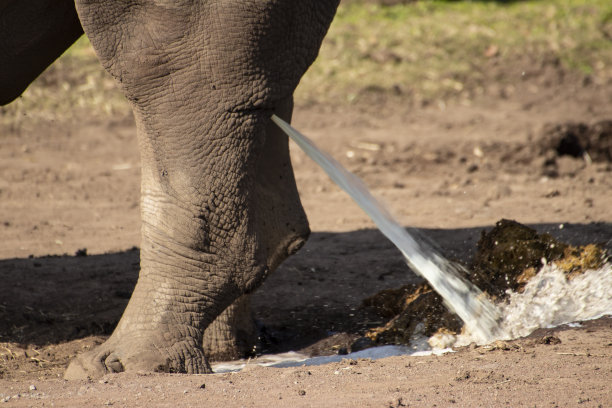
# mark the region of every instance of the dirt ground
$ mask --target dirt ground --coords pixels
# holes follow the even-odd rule
[[[97,382],[66,382],[60,378],[71,357],[102,342],[113,330],[134,287],[139,267],[139,161],[133,122],[128,115],[110,120],[84,119],[80,124],[45,121],[0,130],[0,400],[8,406],[195,406],[299,406],[446,407],[451,406],[612,407],[612,319],[607,317],[575,327],[542,330],[529,337],[491,347],[469,347],[441,357],[396,357],[373,361],[342,362],[323,366],[278,369],[250,366],[241,373],[199,376],[132,374],[110,375]],[[469,262],[482,229],[490,229],[499,218],[513,219],[573,244],[599,242],[612,249],[612,163],[556,155],[541,147],[542,127],[572,121],[589,125],[612,118],[612,83],[597,85],[570,79],[551,87],[543,75],[517,83],[511,95],[491,91],[470,104],[442,103],[415,108],[373,98],[371,105],[297,107],[293,124],[365,180],[376,195],[382,198],[406,226],[417,227],[440,244],[447,257]],[[255,313],[262,328],[263,352],[296,350],[313,354],[332,354],[383,320],[360,306],[362,300],[383,289],[418,281],[397,252],[361,211],[294,144],[292,152],[297,181],[313,233],[307,245],[278,269],[255,295]]]

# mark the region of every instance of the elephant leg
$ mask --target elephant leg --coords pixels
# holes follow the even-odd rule
[[[263,122],[262,129],[265,136],[257,162],[253,164],[250,204],[246,210],[229,212],[240,219],[233,222],[229,240],[224,237],[228,232],[205,219],[216,219],[216,215],[198,216],[196,211],[176,202],[162,190],[166,173],[150,167],[148,139],[143,136],[141,119],[136,116],[142,148],[142,193],[141,204],[142,220],[141,273],[132,297],[117,327],[110,338],[97,349],[81,355],[71,363],[65,374],[66,379],[95,378],[110,372],[141,371],[201,373],[211,372],[206,356],[233,357],[244,350],[251,349],[257,336],[248,307],[248,294],[258,287],[266,276],[303,245],[309,234],[308,222],[300,202],[289,157],[288,140],[270,120]],[[274,113],[290,121],[292,106],[291,97],[279,102]],[[220,192],[228,183],[221,179]],[[241,195],[231,194],[231,199],[241,199]],[[173,167],[169,166],[168,175],[173,174]],[[208,334],[203,333],[211,325]],[[198,249],[205,244],[205,250]]]
[[[210,372],[207,355],[219,358],[233,357],[245,350],[251,349],[257,336],[249,309],[248,294],[258,287],[267,275],[305,243],[309,233],[307,220],[300,202],[289,158],[288,140],[272,122],[267,120],[261,128],[265,135],[262,151],[256,163],[251,184],[252,200],[245,212],[229,211],[241,220],[234,221],[229,240],[224,237],[228,232],[203,219],[215,219],[216,215],[200,216],[184,204],[177,204],[172,197],[162,191],[166,171],[159,172],[149,166],[150,148],[142,134],[141,119],[136,117],[142,147],[142,193],[141,204],[142,220],[141,273],[132,297],[117,327],[110,338],[97,349],[81,355],[71,363],[65,374],[66,379],[95,378],[110,372],[146,371],[201,373]],[[292,106],[291,97],[277,104],[275,114],[290,121]],[[241,199],[241,195],[231,194],[231,199]],[[226,187],[227,181],[220,180],[223,184],[219,191]],[[169,166],[168,174],[173,174],[173,167]],[[205,250],[198,249],[205,244]]]
[[[254,289],[266,275],[268,269],[256,251],[255,238],[247,233],[249,220],[224,220],[223,202],[233,205],[232,198],[239,196],[222,192],[231,184],[220,180],[224,185],[207,189],[217,193],[210,203],[201,207],[220,207],[219,212],[208,213],[190,206],[188,199],[178,200],[166,191],[165,178],[175,176],[178,171],[175,164],[166,165],[162,171],[158,171],[154,161],[149,155],[154,154],[142,129],[143,123],[137,114],[136,119],[142,156],[141,237],[141,269],[136,286],[124,313],[110,338],[96,349],[82,354],[72,361],[65,373],[65,379],[97,378],[107,373],[131,371],[178,372],[194,374],[211,372],[202,347],[204,330],[225,309],[244,293]],[[229,208],[230,214],[238,213],[236,209]]]
[[[299,200],[290,159],[288,139],[272,122],[266,130],[266,139],[256,177],[256,203],[260,230],[269,254],[268,261],[271,271],[275,270],[282,261],[299,250],[306,241],[310,232],[307,219]],[[244,295],[229,307],[205,330],[204,343],[205,354],[213,361],[232,360],[251,355],[257,347],[258,335],[253,316],[249,295]],[[277,107],[277,114],[290,121],[293,108],[292,99],[289,98]]]
[[[219,315],[207,328],[204,333],[203,348],[206,357],[211,361],[227,361],[242,358],[253,354],[257,345],[258,333],[250,306],[250,295],[244,295],[239,298]]]
[[[77,357],[66,371],[65,378],[97,377],[109,372],[132,371],[154,371],[196,373],[210,372],[203,346],[205,329],[241,296],[254,291],[280,262],[303,245],[310,231],[299,198],[289,159],[288,141],[269,118],[273,113],[289,121],[292,108],[291,95],[309,64],[313,61],[337,5],[337,0],[267,2],[232,0],[196,2],[139,1],[111,2],[100,0],[76,0],[80,21],[105,69],[113,76],[130,102],[134,112],[141,155],[141,212],[142,222],[141,269],[135,289],[122,318],[109,339],[98,348]],[[237,333],[246,326],[234,316],[224,329]]]

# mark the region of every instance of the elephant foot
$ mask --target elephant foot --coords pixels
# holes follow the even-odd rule
[[[109,373],[130,372],[155,372],[199,374],[212,372],[200,345],[196,345],[196,341],[186,340],[166,348],[157,346],[158,342],[150,342],[138,341],[136,337],[126,341],[121,341],[113,335],[104,343],[95,349],[78,355],[69,365],[64,375],[66,380],[91,379],[99,378]]]
[[[250,299],[249,295],[243,295],[232,304],[211,323],[206,329],[204,334],[203,347],[205,354],[209,361],[226,361],[238,359],[254,355],[257,349],[258,337],[258,331],[250,307]]]

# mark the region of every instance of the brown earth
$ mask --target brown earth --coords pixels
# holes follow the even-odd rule
[[[11,406],[192,406],[201,402],[211,406],[329,406],[418,407],[474,406],[612,407],[612,319],[602,318],[579,327],[544,330],[530,337],[492,347],[467,348],[441,357],[403,357],[303,368],[250,368],[241,373],[200,376],[174,375],[110,375],[100,382],[65,382],[59,378],[73,355],[102,342],[114,327],[130,295],[138,272],[139,218],[139,166],[133,121],[127,116],[108,120],[85,118],[79,123],[22,120],[20,127],[0,127],[0,400]],[[517,82],[512,95],[489,93],[470,103],[438,103],[416,108],[379,97],[348,107],[321,105],[296,108],[294,125],[360,176],[407,226],[417,227],[440,244],[447,257],[469,262],[483,229],[489,229],[501,218],[513,219],[574,245],[599,242],[612,249],[612,164],[596,155],[561,156],[550,149],[551,134],[541,130],[572,122],[590,125],[612,118],[612,83],[595,84],[566,77],[562,83],[548,81],[545,72]],[[333,354],[382,320],[359,306],[364,299],[383,289],[420,281],[405,265],[401,256],[354,204],[301,152],[292,146],[296,176],[313,233],[307,245],[276,272],[255,295],[255,311],[261,326],[264,352],[296,350],[314,354]]]

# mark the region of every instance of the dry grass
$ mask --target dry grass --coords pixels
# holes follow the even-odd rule
[[[490,82],[507,83],[518,80],[522,72],[552,63],[571,75],[586,76],[595,81],[609,81],[612,77],[612,3],[606,0],[569,0],[502,2],[463,2],[423,1],[392,6],[383,6],[374,2],[353,0],[340,8],[316,63],[302,82],[297,94],[299,101],[333,100],[340,103],[358,101],[364,94],[381,93],[401,96],[417,102],[437,98],[472,98],[482,92]]]
[[[469,2],[421,1],[382,7],[377,1],[353,0],[342,4],[321,50],[320,57],[303,80],[296,93],[298,104],[327,103],[344,104],[358,102],[373,95],[384,95],[412,103],[424,103],[435,99],[474,98],[486,91],[487,85],[510,83],[518,78],[525,69],[536,71],[543,65],[552,64],[558,69],[577,77],[588,77],[590,81],[606,82],[612,81],[612,3],[608,0],[565,0],[505,2]],[[0,124],[17,127],[26,120],[80,120],[82,115],[105,117],[129,114],[129,107],[110,78],[100,67],[86,38],[82,38],[54,64],[15,102],[0,109]]]

